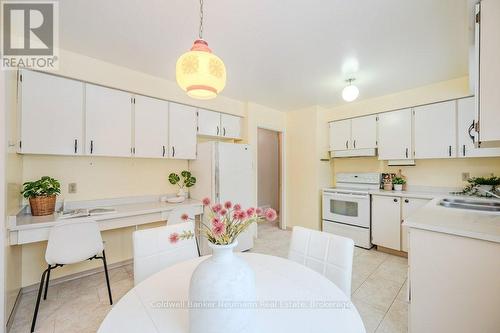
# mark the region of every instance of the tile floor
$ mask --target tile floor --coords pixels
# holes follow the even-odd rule
[[[393,256],[373,250],[369,251],[355,248],[352,288],[353,293],[352,300],[363,319],[367,332],[388,333],[407,332],[407,312],[406,291],[407,259]],[[42,301],[38,318],[36,332],[51,333],[91,333],[96,332],[100,324],[110,309],[104,277],[102,273],[75,280],[62,283],[51,287],[46,301]],[[275,225],[263,224],[259,226],[259,236],[252,251],[279,256],[286,257],[290,238],[291,232],[278,229]],[[36,296],[36,292],[30,292],[22,295],[18,309],[10,333],[29,333]],[[133,286],[133,278],[132,265],[110,270],[110,278],[115,303]]]

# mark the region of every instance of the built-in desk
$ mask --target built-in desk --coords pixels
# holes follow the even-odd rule
[[[114,208],[117,212],[96,216],[65,219],[58,219],[58,214],[38,217],[32,216],[29,212],[29,207],[23,207],[17,215],[13,216],[9,216],[8,227],[10,245],[18,245],[44,241],[48,240],[49,232],[52,226],[63,221],[66,223],[72,223],[84,220],[92,220],[97,221],[101,230],[102,231],[140,225],[155,222],[167,220],[170,212],[175,209],[180,208],[192,217],[203,213],[203,205],[199,200],[188,199],[181,203],[169,203],[160,201],[160,196],[146,196],[144,197],[134,197],[76,202],[67,202],[64,209],[90,208],[103,207],[110,208]]]

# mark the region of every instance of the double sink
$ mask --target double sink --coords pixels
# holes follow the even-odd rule
[[[439,203],[439,205],[450,208],[458,208],[478,211],[493,212],[500,212],[500,200],[478,200],[470,199],[448,198],[443,198]]]

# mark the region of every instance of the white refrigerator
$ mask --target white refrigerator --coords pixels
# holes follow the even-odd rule
[[[243,208],[255,207],[254,174],[253,157],[251,147],[246,144],[239,144],[209,141],[211,142],[199,143],[197,149],[197,159],[189,161],[189,168],[192,173],[197,179],[196,185],[190,189],[191,198],[200,200],[205,197],[209,197],[213,203],[222,203],[229,201],[241,204]],[[238,245],[236,250],[243,251],[251,249],[254,243],[254,238],[257,234],[257,225],[254,223],[243,233],[238,238]],[[205,237],[199,237],[199,244],[201,255],[210,254],[211,252]],[[210,225],[208,214],[204,214],[205,224]]]

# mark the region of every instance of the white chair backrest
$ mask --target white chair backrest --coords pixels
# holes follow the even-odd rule
[[[293,227],[292,238],[288,258],[294,261],[309,267],[325,276],[333,282],[350,298],[351,296],[351,285],[354,244],[353,240],[348,238],[332,234],[300,227]]]
[[[188,214],[189,218],[193,220],[194,220],[194,216],[190,211],[185,209],[186,208],[176,208],[169,212],[169,214],[167,220],[167,225],[172,225],[186,222],[182,220],[181,217],[184,213]]]
[[[182,261],[198,257],[198,252],[195,237],[188,239],[180,239],[176,242],[171,242],[170,238],[172,234],[182,235],[183,232],[192,232],[194,235],[194,226],[193,222],[184,222],[181,224],[177,224],[135,231],[133,235],[134,267],[134,284],[136,285],[153,274],[165,268]]]
[[[93,221],[83,221],[79,222],[63,221],[52,227],[50,231],[45,257],[47,263],[51,265],[58,264],[70,264],[80,262],[88,259],[96,255],[101,254],[104,248],[100,231],[97,222]]]

